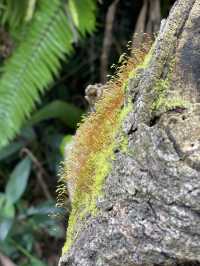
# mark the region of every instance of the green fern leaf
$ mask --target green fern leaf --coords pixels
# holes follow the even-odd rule
[[[93,31],[95,28],[95,21],[96,5],[96,1],[92,0],[68,0],[68,8],[72,17],[74,24],[82,35],[86,35],[86,33]]]
[[[22,0],[18,1],[14,0],[1,0],[0,7],[0,24],[4,25],[5,24],[9,25],[9,27],[13,29],[19,26],[23,23],[27,8],[28,8],[28,1],[26,0]]]
[[[21,44],[16,50],[11,58],[5,64],[2,77],[0,81],[0,147],[4,145],[19,132],[20,127],[35,106],[35,103],[40,100],[40,95],[44,90],[53,80],[54,75],[57,75],[60,65],[60,59],[64,59],[64,53],[70,53],[72,49],[72,34],[67,22],[67,19],[62,10],[61,4],[60,0],[51,0],[51,4],[49,4],[49,0],[43,0],[38,3],[40,4],[38,10],[27,32],[27,36]]]
[[[61,0],[39,0],[37,10],[33,18],[30,23],[30,26],[23,41],[15,50],[12,57],[5,63],[2,76],[0,82],[0,148],[6,145],[19,131],[26,119],[34,108],[36,103],[40,101],[41,95],[53,81],[54,77],[58,74],[60,67],[60,60],[63,59],[72,52],[73,48],[72,49],[73,36],[69,21],[64,12],[62,2]],[[81,31],[85,28],[85,31],[91,30],[91,27],[87,28],[86,24],[82,26]],[[81,2],[86,2],[90,0],[81,0]],[[90,12],[94,12],[92,8]],[[81,16],[85,16],[84,12]]]

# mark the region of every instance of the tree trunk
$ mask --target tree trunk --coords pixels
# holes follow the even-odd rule
[[[113,266],[158,265],[200,265],[200,0],[179,0],[174,5],[167,20],[162,20],[160,31],[153,46],[148,67],[139,69],[135,77],[129,80],[127,97],[131,97],[133,105],[132,111],[128,115],[123,123],[123,130],[128,140],[128,152],[116,151],[115,158],[112,163],[112,170],[105,180],[103,198],[97,201],[99,212],[96,217],[88,216],[82,228],[78,233],[69,251],[61,257],[59,266]]]

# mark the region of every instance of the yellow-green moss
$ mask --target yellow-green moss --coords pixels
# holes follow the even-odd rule
[[[68,223],[67,235],[67,239],[63,249],[64,254],[70,247],[80,229],[80,224],[84,224],[83,221],[87,215],[95,215],[99,212],[96,207],[96,199],[102,195],[102,189],[105,178],[111,172],[112,162],[115,158],[114,150],[119,147],[123,152],[127,152],[128,140],[123,134],[121,128],[122,122],[125,118],[132,108],[132,104],[130,100],[126,105],[124,102],[129,77],[135,74],[129,74],[135,72],[139,59],[139,66],[142,67],[142,61],[144,61],[146,65],[149,60],[144,60],[146,55],[143,51],[138,51],[137,65],[134,58],[129,58],[125,64],[118,68],[118,72],[108,84],[108,90],[106,90],[101,100],[96,105],[96,112],[87,117],[80,126],[75,137],[75,144],[67,162],[66,170],[64,172],[64,179],[74,179],[76,186],[72,201],[72,209]]]
[[[67,251],[73,242],[74,238],[75,238],[74,233],[77,233],[76,226],[78,222],[82,221],[87,214],[95,216],[98,212],[96,205],[96,198],[102,196],[102,188],[105,178],[111,170],[112,162],[115,158],[114,150],[119,147],[123,152],[127,151],[128,140],[123,133],[119,133],[120,135],[117,142],[115,138],[120,129],[122,122],[130,111],[132,107],[130,101],[127,106],[123,108],[119,114],[115,129],[112,129],[112,136],[113,140],[110,145],[106,147],[100,152],[96,154],[91,158],[89,163],[95,165],[96,169],[95,170],[95,175],[90,194],[76,192],[78,193],[74,195],[74,199],[72,203],[72,211],[68,223],[67,236],[67,240],[63,248],[63,254]]]
[[[155,93],[155,99],[153,102],[152,107],[152,111],[161,113],[176,109],[177,108],[189,108],[190,106],[190,102],[184,99],[179,95],[175,92],[169,92],[169,89],[171,85],[171,83],[173,79],[174,68],[176,63],[175,59],[172,59],[169,68],[168,73],[165,79],[159,79],[153,89]]]
[[[175,98],[170,100],[166,97],[169,88],[172,80],[173,71],[175,64],[175,59],[172,59],[170,63],[169,70],[167,76],[163,79],[159,79],[153,89],[155,93],[156,97],[152,105],[152,110],[154,111],[163,110],[161,111],[166,111],[174,107],[172,106],[179,105],[175,107],[182,107],[184,104],[184,102],[180,99]]]
[[[162,109],[163,112],[166,112],[172,110],[176,108],[188,108],[189,106],[189,102],[185,100],[180,97],[176,97],[171,99],[169,99],[163,96],[161,96],[156,100],[158,101],[154,102],[153,107],[154,110],[158,110]]]

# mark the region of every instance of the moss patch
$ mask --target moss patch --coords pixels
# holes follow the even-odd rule
[[[86,118],[84,118],[75,136],[72,149],[68,157],[65,161],[64,170],[62,179],[66,182],[73,182],[74,192],[73,190],[72,207],[72,211],[69,219],[67,233],[67,240],[63,249],[64,254],[71,246],[80,228],[80,224],[84,224],[83,221],[87,215],[95,215],[99,212],[96,207],[96,199],[102,195],[102,189],[105,178],[111,170],[112,164],[112,160],[114,160],[114,150],[119,147],[123,152],[127,152],[128,139],[122,134],[121,126],[123,121],[132,108],[131,101],[124,105],[125,95],[127,87],[127,82],[130,76],[135,76],[129,73],[135,73],[138,64],[141,68],[143,62],[147,65],[145,58],[148,50],[137,50],[137,54],[127,59],[121,66],[117,68],[117,74],[107,83],[101,99],[95,105],[96,112],[92,113]]]
[[[171,99],[167,99],[163,94],[163,96],[158,98],[156,102],[154,102],[153,107],[154,110],[161,110],[161,108],[163,112],[168,112],[166,111],[174,110],[176,108],[187,108],[189,107],[189,103],[190,102],[186,101],[180,97],[175,97]]]
[[[176,108],[187,108],[189,103],[183,99],[179,96],[175,96],[171,98],[167,97],[168,90],[170,86],[172,81],[172,77],[175,64],[175,59],[171,60],[171,61],[168,74],[165,79],[161,79],[157,81],[155,88],[154,86],[154,91],[156,95],[156,97],[152,105],[152,111],[159,111],[164,112],[175,109]]]
[[[67,240],[63,248],[63,253],[65,253],[70,247],[75,237],[75,232],[77,233],[82,228],[76,228],[80,223],[87,215],[91,215],[95,216],[98,212],[96,205],[96,201],[97,197],[103,196],[102,187],[104,183],[106,177],[111,172],[112,162],[115,158],[114,150],[119,147],[123,152],[127,152],[128,138],[122,133],[118,133],[120,134],[119,138],[116,138],[117,133],[120,132],[120,128],[123,121],[132,108],[131,103],[128,103],[128,105],[122,109],[118,116],[117,122],[115,128],[112,128],[112,137],[110,134],[110,137],[112,140],[109,145],[96,154],[92,155],[87,163],[95,166],[95,174],[91,188],[89,193],[85,193],[82,191],[76,190],[74,196],[72,204],[72,211],[68,223],[67,236]]]

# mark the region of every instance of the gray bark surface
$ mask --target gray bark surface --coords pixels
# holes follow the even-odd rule
[[[113,162],[111,172],[105,181],[104,190],[104,197],[98,200],[97,205],[100,211],[96,217],[87,217],[87,221],[77,236],[70,250],[61,257],[59,266],[111,266],[162,265],[200,265],[200,0],[179,0],[173,7],[167,20],[163,21],[156,41],[150,63],[147,69],[139,70],[136,78],[129,81],[129,91],[134,107],[124,122],[123,129],[128,138],[128,153],[116,150],[116,158]],[[180,97],[190,102],[190,105],[186,108],[175,107],[167,111],[163,109],[152,113],[152,105],[157,95],[154,89],[159,79],[165,79],[170,70],[170,63],[173,57],[176,62],[172,74],[170,86],[167,90],[166,101],[175,96]]]

